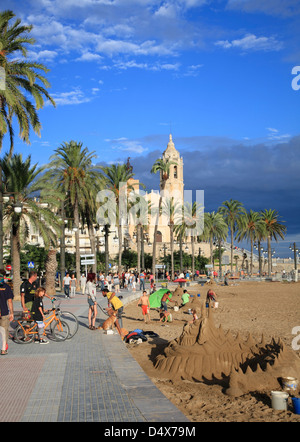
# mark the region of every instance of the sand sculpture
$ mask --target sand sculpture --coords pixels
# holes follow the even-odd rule
[[[201,308],[201,317],[191,325],[185,326],[181,335],[170,343],[164,350],[164,354],[157,357],[155,366],[161,376],[174,380],[184,379],[194,381],[217,383],[224,385],[226,394],[237,397],[252,391],[259,391],[279,388],[281,377],[291,376],[300,379],[300,360],[292,349],[288,348],[281,340],[272,338],[271,343],[266,343],[263,335],[260,342],[256,342],[249,333],[247,341],[242,340],[238,334],[235,338],[230,331],[224,332],[221,326],[216,328],[213,321],[211,308],[206,309],[202,303]]]

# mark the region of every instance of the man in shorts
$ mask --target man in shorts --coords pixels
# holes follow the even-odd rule
[[[166,302],[167,300],[171,302],[175,302],[174,303],[176,302],[174,301],[169,298],[169,294],[171,294],[170,290],[169,292],[168,290],[163,296],[161,300],[161,309],[163,312],[167,312],[167,302]]]
[[[24,312],[25,311],[31,311],[32,306],[34,299],[35,293],[38,287],[37,276],[38,278],[37,272],[35,271],[30,271],[28,280],[26,280],[22,283],[20,288],[21,296],[21,304]]]
[[[148,318],[149,322],[151,322],[150,317],[150,305],[149,298],[147,294],[146,290],[144,290],[142,295],[139,300],[137,306],[141,306],[142,308],[142,312],[144,319],[145,324],[146,322],[146,315]]]

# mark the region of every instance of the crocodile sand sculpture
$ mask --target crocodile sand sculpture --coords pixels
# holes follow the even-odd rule
[[[281,339],[272,338],[271,343],[266,343],[263,335],[260,342],[255,341],[250,334],[245,342],[238,334],[235,338],[230,331],[224,332],[221,326],[216,328],[214,322],[211,308],[205,308],[202,304],[201,309],[201,317],[192,324],[184,327],[182,334],[165,348],[164,354],[157,357],[155,366],[161,377],[177,380],[182,379],[201,382],[220,383],[224,385],[226,394],[237,397],[252,391],[259,391],[281,388],[281,378],[289,376],[300,379],[300,359],[295,352],[284,344]]]

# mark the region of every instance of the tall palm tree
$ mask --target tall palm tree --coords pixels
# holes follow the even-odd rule
[[[195,242],[200,235],[203,233],[204,227],[203,207],[201,206],[195,201],[194,203],[185,202],[184,207],[184,222],[186,225],[186,236],[190,236],[191,240],[192,258],[192,274],[194,278],[195,272]]]
[[[283,239],[286,232],[286,226],[278,221],[279,215],[277,211],[270,209],[265,209],[259,213],[261,213],[262,220],[265,225],[268,249],[268,276],[271,277],[271,262],[272,258],[271,245],[271,239],[275,239],[277,242],[279,238]]]
[[[203,239],[209,241],[210,247],[210,263],[212,264],[214,263],[213,256],[213,242],[216,241],[221,242],[219,241],[225,240],[228,234],[228,226],[223,217],[221,213],[214,211],[210,213],[205,211],[204,218],[204,230],[202,235]]]
[[[239,241],[246,239],[250,241],[250,249],[251,253],[250,260],[250,276],[253,272],[253,248],[254,242],[258,236],[259,232],[261,232],[264,225],[260,213],[253,211],[250,208],[250,211],[243,214],[238,218],[237,223],[237,232],[236,239]]]
[[[122,216],[126,214],[120,213],[120,191],[122,194],[125,190],[126,199],[127,198],[128,190],[132,190],[132,186],[127,184],[128,180],[134,176],[130,167],[129,169],[126,164],[120,164],[116,165],[114,164],[110,166],[105,166],[99,167],[103,175],[103,183],[106,188],[114,193],[116,205],[116,220],[118,228],[118,239],[119,243],[118,260],[118,272],[121,273],[122,263]],[[122,183],[126,183],[126,189],[121,188]]]
[[[171,165],[176,165],[177,163],[168,159],[162,159],[160,158],[156,160],[151,169],[151,173],[155,174],[159,172],[161,177],[161,192],[159,202],[154,229],[153,245],[152,262],[152,272],[155,276],[156,255],[157,233],[158,229],[159,219],[161,213],[163,197],[163,191],[165,190],[165,186],[168,179],[169,178],[170,168]]]
[[[80,254],[79,233],[80,209],[85,206],[86,202],[90,200],[90,187],[93,180],[97,183],[98,177],[97,168],[93,166],[92,161],[96,156],[93,152],[89,152],[88,148],[83,148],[83,143],[72,140],[64,143],[58,148],[54,152],[47,167],[48,169],[44,176],[44,182],[51,183],[54,189],[59,189],[66,197],[66,207],[74,221],[73,225],[76,229],[75,234],[76,264],[76,273],[77,281],[79,281],[80,269]]]
[[[55,107],[55,103],[46,90],[50,85],[46,78],[41,74],[49,71],[43,64],[26,60],[27,54],[27,46],[35,43],[35,39],[28,37],[33,26],[21,25],[21,19],[16,19],[14,23],[11,22],[15,16],[12,11],[8,10],[0,12],[0,74],[1,78],[0,97],[0,150],[1,152],[4,136],[8,133],[10,141],[9,158],[12,155],[14,146],[13,117],[16,117],[19,127],[19,134],[22,140],[29,144],[30,129],[32,128],[36,134],[40,135],[41,125],[38,116],[37,110],[43,107],[45,97]],[[3,198],[2,173],[0,167],[0,266],[3,267]],[[34,105],[29,99],[33,97]]]
[[[46,90],[50,85],[42,72],[46,73],[50,71],[42,64],[26,60],[28,53],[27,46],[35,43],[35,39],[28,37],[33,27],[32,25],[21,25],[21,20],[17,18],[13,24],[12,21],[15,15],[11,10],[0,12],[0,66],[5,78],[5,88],[0,91],[0,151],[4,135],[8,132],[10,137],[10,156],[12,156],[14,131],[12,125],[12,120],[15,115],[18,122],[19,128],[19,134],[22,140],[29,144],[30,129],[32,128],[37,135],[40,135],[41,125],[38,115],[37,110],[43,107],[45,98],[55,106],[55,102]],[[34,104],[30,101],[29,97],[34,98]],[[20,53],[24,58],[20,59]]]
[[[23,160],[22,154],[14,154],[10,159],[7,153],[1,161],[6,191],[11,195],[9,202],[4,205],[4,216],[5,228],[11,232],[11,248],[13,268],[13,285],[15,297],[19,295],[21,281],[20,274],[20,256],[21,240],[25,241],[29,233],[29,224],[33,225],[42,237],[46,248],[57,245],[57,233],[60,228],[60,224],[53,210],[52,209],[62,195],[58,192],[54,192],[44,187],[38,179],[43,169],[36,164],[32,165],[30,156]],[[39,193],[43,196],[43,201],[47,204],[40,204],[34,196]]]
[[[241,215],[245,213],[245,210],[242,203],[236,200],[229,199],[231,200],[224,201],[221,206],[218,210],[223,216],[225,221],[230,229],[231,241],[231,273],[233,270],[233,244],[234,234],[236,230],[237,221]]]
[[[166,215],[169,221],[168,223],[170,231],[170,241],[171,263],[171,279],[174,280],[174,230],[175,226],[179,224],[180,220],[182,222],[181,206],[178,201],[174,200],[174,197],[171,196],[166,199],[162,208],[162,213]]]

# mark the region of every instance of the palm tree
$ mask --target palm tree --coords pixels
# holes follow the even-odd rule
[[[268,248],[268,275],[270,278],[271,274],[272,255],[271,248],[271,239],[275,239],[277,242],[279,238],[283,239],[286,232],[286,227],[278,221],[279,215],[277,211],[270,209],[266,209],[260,212],[261,214],[262,220],[265,225],[265,229],[266,233]]]
[[[233,272],[233,242],[234,234],[236,230],[237,221],[241,215],[245,213],[245,210],[242,203],[236,200],[229,199],[231,200],[224,201],[218,211],[223,215],[225,221],[230,229],[231,239],[231,272]]]
[[[49,70],[43,64],[25,60],[20,58],[20,53],[25,59],[27,56],[27,45],[33,45],[36,41],[28,36],[34,26],[30,25],[21,25],[21,20],[17,18],[13,24],[11,21],[16,15],[11,11],[7,10],[0,13],[0,68],[4,74],[5,82],[5,88],[0,91],[0,151],[4,135],[8,132],[10,137],[10,150],[9,155],[12,156],[14,131],[12,125],[12,120],[14,116],[17,118],[19,129],[19,134],[22,140],[29,144],[30,129],[32,128],[37,135],[40,135],[41,125],[38,116],[37,110],[43,107],[45,98],[55,106],[55,102],[48,93],[46,89],[51,85],[40,71],[47,73]],[[30,95],[34,100],[34,105],[29,99]]]
[[[192,203],[186,202],[184,205],[184,222],[186,225],[186,235],[191,237],[192,259],[192,274],[194,278],[195,272],[195,246],[194,248],[195,241],[203,232],[204,227],[203,222],[204,217],[203,216],[203,208],[196,202]]]
[[[221,213],[212,211],[214,212],[208,213],[210,212],[205,212],[204,217],[204,229],[202,237],[210,243],[210,261],[212,265],[214,263],[213,256],[213,242],[216,241],[221,242],[219,241],[225,240],[228,234],[228,226],[225,221]]]
[[[44,176],[44,182],[52,183],[53,188],[58,189],[65,195],[66,212],[70,214],[70,218],[73,218],[73,227],[75,231],[76,267],[76,274],[77,280],[79,283],[80,267],[80,256],[79,229],[80,211],[90,199],[90,188],[93,181],[97,183],[98,177],[97,168],[92,165],[92,159],[97,156],[93,152],[89,152],[88,148],[83,148],[83,144],[72,140],[68,143],[66,142],[56,149],[54,155],[50,158],[51,162],[47,165],[48,169]]]
[[[261,230],[262,232],[263,222],[260,213],[251,210],[248,212],[246,212],[239,217],[237,221],[237,232],[236,239],[239,241],[246,239],[250,241],[250,249],[251,253],[250,260],[250,275],[252,275],[253,269],[253,248],[254,242],[258,235]]]
[[[115,165],[114,164],[110,166],[104,166],[100,167],[103,175],[103,182],[105,187],[113,193],[115,197],[116,207],[116,220],[118,228],[118,239],[119,243],[118,262],[118,272],[121,273],[122,263],[122,218],[125,214],[120,213],[120,192],[124,194],[124,189],[125,191],[126,199],[128,190],[132,189],[132,186],[127,184],[128,180],[134,176],[131,169],[125,164],[121,164]],[[126,183],[126,189],[122,188],[122,183]]]
[[[154,229],[153,247],[152,262],[152,272],[155,276],[156,255],[157,233],[158,229],[159,219],[161,212],[163,196],[162,194],[165,188],[166,183],[169,177],[170,169],[170,165],[176,165],[176,162],[172,161],[168,158],[164,160],[160,158],[156,160],[151,169],[151,173],[155,174],[160,171],[161,179],[161,192],[159,202],[156,219]]]
[[[181,206],[178,201],[175,201],[173,196],[167,198],[164,202],[163,208],[162,209],[162,213],[168,217],[169,223],[168,223],[170,231],[170,241],[171,261],[171,280],[174,280],[174,229],[175,225],[178,225],[180,220],[182,221]]]
[[[11,232],[11,249],[13,268],[13,285],[15,297],[19,295],[21,281],[20,276],[20,259],[21,237],[23,244],[29,233],[29,224],[33,225],[43,238],[46,249],[57,245],[57,233],[60,228],[60,224],[53,210],[54,205],[61,197],[61,193],[50,191],[44,187],[37,178],[41,173],[44,170],[36,164],[32,166],[30,155],[24,162],[22,154],[14,154],[10,159],[7,153],[1,161],[1,165],[3,173],[6,192],[11,195],[9,202],[4,205],[4,216],[5,228]],[[44,204],[40,204],[33,196],[39,193],[42,195]]]

